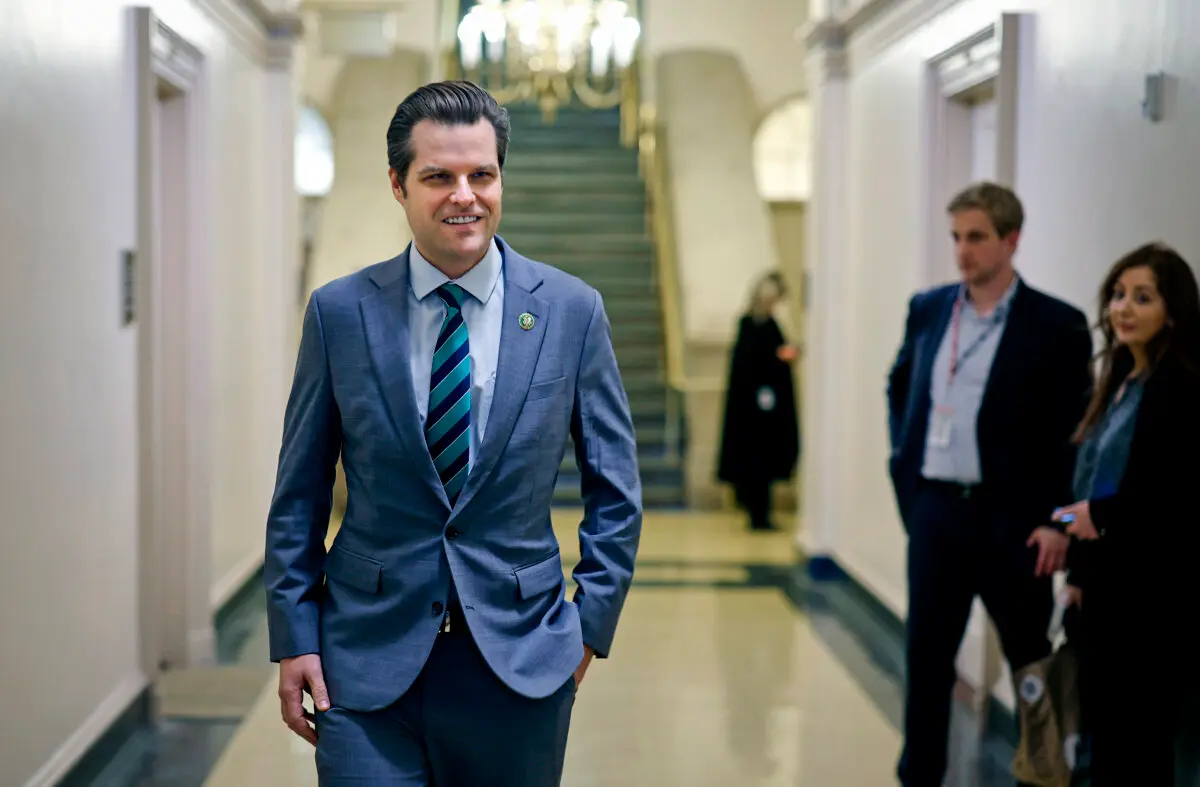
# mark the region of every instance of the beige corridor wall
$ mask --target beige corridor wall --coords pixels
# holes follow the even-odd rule
[[[429,59],[425,54],[401,49],[390,58],[351,58],[344,63],[332,92],[331,115],[327,118],[334,140],[335,180],[329,195],[325,198],[316,235],[309,289],[401,253],[412,237],[402,208],[392,197],[387,172],[386,132],[399,101],[429,79]]]
[[[136,159],[129,3],[117,0],[0,0],[0,128],[4,128],[0,152],[0,231],[5,253],[0,301],[0,431],[4,445],[0,476],[5,525],[0,531],[0,693],[7,707],[0,728],[0,783],[42,784],[60,775],[147,684],[139,666],[137,326],[121,327],[120,259],[136,242]],[[290,241],[275,233],[286,174],[270,171],[268,124],[275,96],[265,66],[200,8],[221,6],[220,1],[146,0],[157,15],[203,51],[210,118],[206,131],[213,162],[198,187],[205,195],[211,225],[204,227],[214,267],[211,376],[200,381],[213,406],[212,527],[236,553],[260,553],[278,443],[287,348],[280,342],[294,265],[278,265]]]
[[[808,0],[646,0],[641,4],[647,97],[657,101],[656,90],[662,84],[655,72],[664,56],[677,52],[722,52],[736,60],[747,81],[747,97],[755,109],[755,119],[763,117],[781,101],[804,90],[806,82],[802,46],[795,35],[808,19]]]
[[[657,64],[657,101],[659,117],[664,126],[682,304],[688,375],[696,387],[686,393],[690,440],[687,471],[691,504],[710,508],[724,503],[724,492],[713,480],[729,346],[754,281],[778,263],[770,214],[757,192],[753,162],[753,135],[758,122],[757,109],[743,69],[735,55],[711,51],[681,51],[662,55]]]
[[[779,268],[789,287],[788,295],[778,314],[778,320],[787,340],[803,350],[804,340],[803,288],[804,279],[806,203],[795,201],[770,201],[768,205],[776,248],[779,256]],[[796,482],[791,484],[776,484],[776,504],[782,510],[793,510],[797,508],[803,486],[798,479],[803,467],[802,460],[797,466]],[[793,367],[798,415],[803,406],[802,396],[804,360],[802,356]],[[803,434],[801,434],[801,449],[803,449]]]

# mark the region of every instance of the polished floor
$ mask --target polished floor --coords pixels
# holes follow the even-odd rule
[[[647,516],[635,583],[623,615],[611,659],[594,662],[575,702],[563,787],[880,787],[895,784],[893,771],[900,743],[902,652],[889,623],[843,579],[815,577],[798,564],[790,533],[748,533],[735,515],[656,513]],[[222,665],[160,686],[165,721],[99,783],[110,785],[177,785],[184,787],[316,786],[312,749],[282,726],[273,668],[266,664],[265,618],[255,592],[221,625]],[[960,710],[955,737],[951,787],[1011,785],[1003,770],[1010,751],[1002,741],[971,735],[975,726]],[[577,512],[561,511],[555,517],[567,573],[577,557]]]

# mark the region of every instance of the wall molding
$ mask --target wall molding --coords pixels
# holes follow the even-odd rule
[[[262,0],[194,0],[198,8],[230,36],[239,49],[257,63],[272,69],[285,69],[291,66],[293,45],[302,37],[304,30],[301,15],[296,12],[276,12],[269,9]]]
[[[962,2],[964,0],[860,0],[850,8],[837,12],[807,25],[803,36],[811,51],[817,45],[827,48],[846,50],[848,71],[858,62],[868,62],[885,50],[921,26]]]

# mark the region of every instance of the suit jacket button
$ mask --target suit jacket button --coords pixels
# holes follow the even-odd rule
[[[445,535],[448,540],[452,541],[456,539],[459,535],[459,531],[454,527],[449,527],[446,531]]]
[[[440,602],[434,602],[432,605],[432,616],[437,616],[442,614],[444,610],[444,605]]]

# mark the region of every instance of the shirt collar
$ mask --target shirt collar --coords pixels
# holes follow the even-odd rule
[[[1017,291],[1021,284],[1021,278],[1019,274],[1014,273],[1013,280],[1008,287],[997,303],[994,313],[998,315],[1005,314],[1010,307]],[[960,299],[967,304],[971,303],[968,289],[965,284],[960,287]]]
[[[487,302],[493,293],[501,272],[503,261],[502,255],[493,237],[483,258],[464,275],[453,281],[482,304]],[[410,247],[409,261],[410,287],[418,300],[423,300],[441,286],[452,280],[426,260],[413,242]]]

